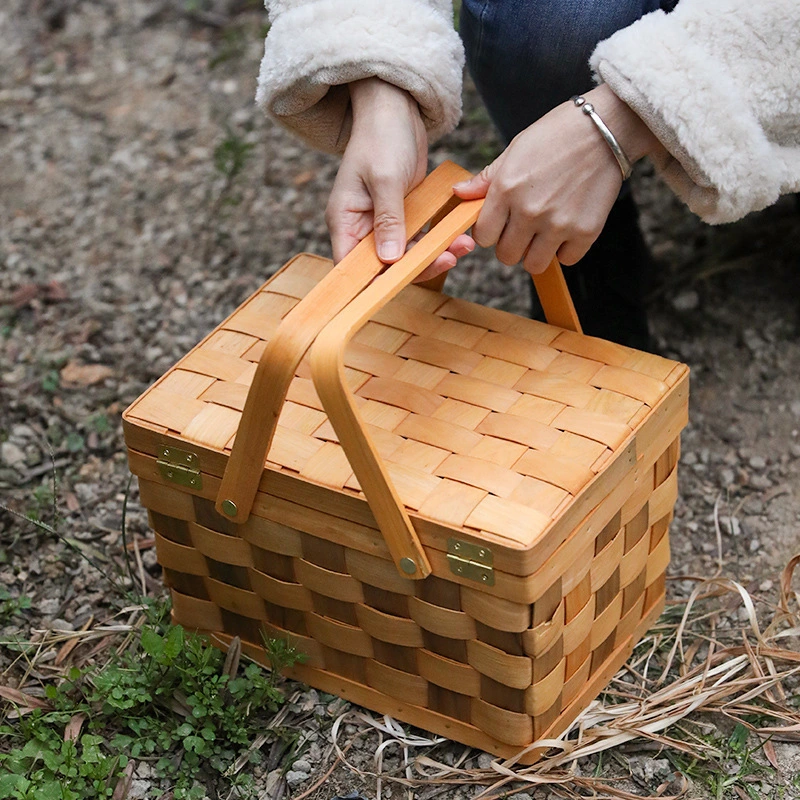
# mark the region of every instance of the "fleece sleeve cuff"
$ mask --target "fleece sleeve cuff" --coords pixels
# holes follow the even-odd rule
[[[765,9],[759,3],[715,0],[696,2],[685,0],[670,15],[657,10],[599,44],[590,60],[596,75],[641,117],[670,153],[668,158],[657,160],[656,167],[673,190],[695,213],[710,223],[728,222],[773,203],[785,187],[787,148],[774,138],[764,117],[786,102],[781,74],[789,67],[777,62],[783,57],[752,32],[763,24]],[[770,0],[788,9],[797,0]],[[762,17],[755,21],[753,12]]]
[[[409,91],[418,102],[431,141],[448,132],[458,123],[461,111],[461,83],[464,58],[461,43],[452,23],[452,13],[445,13],[427,0],[397,0],[387,3],[358,0],[313,0],[302,3],[279,3],[268,34],[258,82],[257,103],[293,132],[316,148],[330,152],[343,152],[350,133],[349,94],[346,84],[359,79],[375,76]]]

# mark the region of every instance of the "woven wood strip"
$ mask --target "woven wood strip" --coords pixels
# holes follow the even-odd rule
[[[509,655],[496,648],[475,640],[469,640],[467,644],[468,663],[479,672],[506,686],[519,689],[524,689],[530,686],[532,681],[532,664],[530,658]]]
[[[540,344],[489,331],[475,346],[475,350],[479,353],[500,359],[535,370],[545,370],[559,356],[559,351]]]
[[[482,440],[481,435],[472,430],[444,420],[417,414],[409,414],[394,428],[394,432],[401,437],[443,448],[452,452],[463,456],[469,454]]]
[[[411,617],[421,628],[435,634],[455,639],[471,640],[477,636],[475,623],[474,619],[464,612],[439,606],[416,597],[410,597],[409,608]]]
[[[374,660],[369,660],[366,666],[366,676],[368,685],[389,696],[420,706],[427,706],[428,700],[428,683],[424,678],[395,669]]]
[[[216,378],[181,369],[176,369],[167,374],[158,384],[158,389],[183,397],[192,398],[198,398],[211,386],[216,382]]]

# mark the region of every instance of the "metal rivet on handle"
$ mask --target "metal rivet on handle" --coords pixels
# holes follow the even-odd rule
[[[416,563],[410,558],[406,557],[401,559],[400,564],[402,571],[409,575],[415,573],[417,569]]]
[[[230,517],[234,517],[238,514],[238,509],[234,501],[228,499],[222,502],[222,509],[225,514]]]

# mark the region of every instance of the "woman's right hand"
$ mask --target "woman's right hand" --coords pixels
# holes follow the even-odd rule
[[[374,228],[378,257],[386,263],[393,263],[403,256],[407,246],[403,203],[405,195],[423,180],[427,170],[427,135],[416,101],[404,90],[375,77],[350,83],[353,118],[352,131],[326,208],[326,220],[331,234],[334,262],[340,261]],[[461,235],[419,278],[428,279],[454,266],[458,258],[474,249],[474,242],[468,235]]]

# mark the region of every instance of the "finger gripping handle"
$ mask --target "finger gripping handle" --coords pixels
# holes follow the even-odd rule
[[[279,326],[260,359],[247,397],[232,450],[223,476],[215,508],[232,522],[243,523],[248,519],[262,475],[265,462],[290,383],[300,362],[319,331],[329,322],[380,273],[384,266],[375,252],[374,235],[370,234],[292,309]],[[411,239],[439,209],[451,200],[453,184],[470,176],[466,170],[450,162],[444,162],[405,198],[406,236]]]

